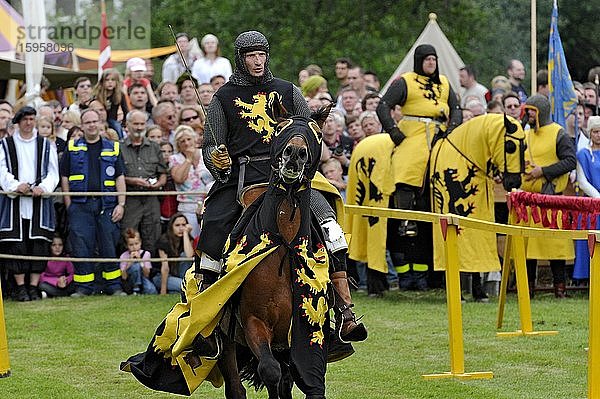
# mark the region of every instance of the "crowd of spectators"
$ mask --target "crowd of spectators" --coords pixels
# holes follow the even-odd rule
[[[201,106],[208,106],[215,92],[227,82],[232,72],[230,61],[221,55],[219,38],[209,33],[200,40],[201,52],[195,52],[190,45],[190,37],[184,33],[177,35],[177,41],[193,75],[187,75],[179,56],[175,54],[163,61],[162,82],[156,82],[146,59],[136,58],[128,59],[124,76],[116,69],[105,70],[95,85],[87,76],[74,81],[75,99],[70,105],[54,100],[42,102],[33,108],[20,101],[15,104],[0,100],[0,138],[12,137],[22,139],[28,123],[33,124],[32,135],[47,138],[56,154],[60,184],[46,191],[63,191],[52,198],[57,222],[52,235],[43,241],[48,260],[42,269],[14,265],[12,261],[0,260],[3,293],[21,301],[60,296],[81,296],[99,293],[117,295],[179,292],[182,277],[189,263],[165,259],[193,256],[194,239],[200,235],[203,203],[214,181],[203,161],[201,150],[206,120]],[[321,172],[345,197],[348,169],[354,147],[366,137],[384,132],[376,111],[380,100],[380,82],[377,74],[353,63],[350,58],[335,59],[335,76],[329,83],[320,66],[312,64],[299,71],[297,84],[312,110],[331,103],[335,104],[322,129],[324,141],[321,156]],[[458,94],[464,122],[485,113],[505,113],[521,121],[528,95],[523,83],[526,71],[519,60],[510,60],[504,75],[495,76],[488,87],[477,81],[475,68],[466,65],[458,71],[461,87],[453,90]],[[574,84],[579,98],[578,111],[567,120],[567,132],[581,151],[588,151],[591,156],[578,155],[583,165],[577,176],[586,195],[599,197],[600,168],[592,168],[599,146],[598,89],[592,82],[600,67],[590,71],[590,82]],[[34,188],[43,186],[34,177],[21,190],[16,173],[4,164],[9,155],[4,138],[0,154],[1,191],[35,195]],[[50,260],[68,254],[77,258],[120,257],[120,262],[74,262]],[[537,76],[537,93],[548,95],[548,71],[540,71]],[[0,238],[1,253],[14,253],[14,239]],[[361,289],[366,287],[364,265],[354,265]],[[401,106],[391,108],[391,116],[396,123],[402,119]],[[132,195],[113,197],[98,195],[110,191],[126,191]],[[389,277],[392,286],[398,283],[396,271],[390,266]],[[84,191],[90,195],[70,196],[65,193]],[[179,195],[161,195],[161,191],[180,191]],[[148,258],[163,258],[162,262],[150,263]],[[19,164],[20,170],[37,166]],[[23,201],[23,197],[12,197],[12,201]],[[574,277],[585,278],[585,272]]]

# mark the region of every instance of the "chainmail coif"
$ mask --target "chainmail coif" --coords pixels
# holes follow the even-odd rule
[[[551,107],[548,98],[542,95],[537,94],[532,96],[527,99],[525,104],[529,106],[535,107],[538,111],[537,119],[540,127],[547,125],[552,123],[551,116]]]
[[[269,50],[270,52],[269,44],[265,36],[261,33],[257,31],[248,31],[240,34],[236,39],[234,44],[235,58],[235,69],[229,80],[235,85],[248,86],[258,85],[269,82],[273,79],[273,75],[268,67],[270,58]],[[255,77],[250,74],[246,66],[244,59],[245,54],[254,51],[265,51],[267,55],[264,73],[261,77]]]

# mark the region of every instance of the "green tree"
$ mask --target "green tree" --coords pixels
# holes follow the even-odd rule
[[[185,31],[199,38],[210,31],[219,37],[223,55],[233,61],[233,42],[240,32],[251,29],[259,30],[267,36],[273,49],[271,67],[276,75],[296,82],[298,70],[310,63],[320,64],[331,87],[334,83],[334,59],[344,56],[349,57],[364,68],[376,71],[383,83],[387,80],[427,24],[430,11],[437,13],[440,26],[465,62],[474,65],[479,71],[479,80],[486,85],[494,75],[505,74],[506,63],[512,58],[521,59],[530,72],[530,3],[512,0],[392,0],[368,1],[340,0],[336,1],[310,0],[300,1],[288,0],[253,2],[238,0],[204,0],[200,2],[192,0],[152,0],[152,45],[163,46],[173,42],[167,27],[171,23],[176,31]],[[598,15],[600,4],[596,2],[563,2],[559,4],[560,30],[572,76],[581,79],[600,57],[591,35],[594,30],[590,15]],[[551,0],[538,3],[537,37],[538,41],[538,68],[546,68]]]

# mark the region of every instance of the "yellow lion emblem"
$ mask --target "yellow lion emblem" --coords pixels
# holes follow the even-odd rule
[[[259,92],[253,96],[253,103],[247,103],[243,101],[238,97],[234,100],[234,104],[241,109],[239,113],[239,117],[248,121],[248,127],[253,131],[261,135],[263,143],[270,143],[277,122],[267,114],[267,109],[271,109],[271,108],[275,101],[279,101],[279,95],[277,92],[265,93]]]

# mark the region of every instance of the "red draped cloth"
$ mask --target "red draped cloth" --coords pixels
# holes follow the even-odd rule
[[[600,198],[548,195],[520,191],[518,192],[513,192],[509,194],[509,208],[516,214],[516,224],[529,222],[528,207],[531,211],[531,217],[535,223],[541,223],[544,228],[559,229],[558,215],[561,210],[561,217],[562,229],[571,230],[580,229],[589,230],[593,230],[597,228],[596,223],[597,218],[600,214]]]

